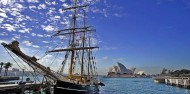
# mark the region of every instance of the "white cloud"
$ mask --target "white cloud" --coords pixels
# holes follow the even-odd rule
[[[55,8],[50,7],[48,13],[46,14],[52,15],[53,13],[54,11],[55,13]]]
[[[0,18],[0,22],[1,24],[4,20],[4,18]]]
[[[53,0],[52,5],[56,5],[56,2],[54,1]]]
[[[33,33],[30,35],[35,36],[38,34]]]
[[[61,2],[65,2],[67,0],[60,0]]]
[[[3,33],[0,33],[1,36],[5,36],[9,35],[5,32],[1,32]]]
[[[98,42],[99,41],[95,38],[91,38],[92,43],[91,41],[92,45],[93,46],[97,46]]]
[[[29,38],[31,37],[25,36],[23,37],[25,38]]]
[[[41,48],[37,45],[32,45],[32,47],[37,48]]]
[[[27,33],[23,30],[19,30],[18,32],[23,33]]]
[[[52,59],[53,56],[49,54],[47,55],[41,59],[40,58],[39,62],[43,62],[48,63],[51,57]]]
[[[28,41],[23,41],[22,43],[26,45],[27,46],[31,46],[32,44],[32,42]]]
[[[51,32],[55,30],[55,28],[54,27],[50,25],[46,26],[42,25],[43,30],[48,31],[46,32]]]
[[[29,9],[32,10],[36,9],[36,6],[32,5],[31,6],[30,4]]]
[[[16,11],[13,10],[10,14],[10,15],[14,16],[21,15],[20,12]]]
[[[39,1],[37,0],[26,0],[30,3],[39,3]]]
[[[108,10],[104,9],[102,11],[105,17],[108,17],[107,11]]]
[[[12,38],[11,40],[18,40],[16,38]]]
[[[44,43],[50,43],[47,41],[41,41]]]
[[[24,6],[18,3],[15,3],[16,9],[17,7],[20,11],[20,9],[25,9]]]
[[[109,50],[116,50],[118,48],[116,47],[107,47],[104,49]]]
[[[17,32],[24,33],[29,33],[29,29],[27,28],[22,29],[24,30],[20,30]]]
[[[4,12],[5,14],[5,11],[4,10],[0,8],[0,12]]]
[[[25,18],[31,21],[33,20],[28,16],[25,16]]]
[[[0,4],[5,5],[9,5],[7,4],[13,3],[13,0],[1,0],[0,3]]]
[[[15,39],[20,39],[21,37],[21,36],[17,34],[13,34]]]
[[[51,2],[50,2],[46,0],[45,1],[45,2],[47,5],[51,5]]]
[[[7,13],[1,13],[0,11],[0,16],[5,18],[9,17],[5,14]]]
[[[116,58],[112,60],[116,61],[123,61],[127,59],[125,58],[119,57],[121,58]]]
[[[14,31],[17,31],[15,30],[16,28],[16,27],[12,25],[8,24],[3,24],[0,28],[3,28],[11,32]]]
[[[37,34],[38,37],[45,37],[41,34]]]
[[[98,8],[94,7],[90,9],[92,10],[91,11],[94,13],[99,13],[100,11]]]
[[[46,9],[46,5],[44,4],[39,4],[38,9]]]
[[[119,13],[114,13],[114,16],[119,17],[123,16],[119,14],[117,14]]]
[[[64,21],[60,22],[62,25],[67,25],[65,26],[69,27],[70,23],[69,21],[65,19]]]
[[[66,8],[70,7],[69,6],[67,3],[63,3],[62,6]]]
[[[5,42],[3,43],[8,43],[8,42],[4,40],[0,40],[0,43]]]
[[[109,58],[105,56],[106,57],[102,57],[103,60],[107,60]]]
[[[57,15],[55,16],[54,17],[55,20],[59,20],[61,17]]]
[[[62,14],[65,12],[61,9],[59,9],[59,13]]]
[[[44,37],[51,37],[53,35],[45,34],[44,33]]]

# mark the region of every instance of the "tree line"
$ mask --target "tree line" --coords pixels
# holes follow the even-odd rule
[[[7,63],[1,62],[0,65],[0,74],[1,74],[3,67],[5,69],[4,76],[7,76],[8,70],[11,66],[12,68],[12,63],[8,62]]]
[[[173,76],[178,76],[176,77],[181,76],[190,76],[190,70],[184,69],[180,69],[182,70],[177,70],[170,72],[170,75]]]

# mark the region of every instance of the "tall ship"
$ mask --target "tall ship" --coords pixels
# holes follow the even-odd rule
[[[92,40],[93,42],[93,33],[96,31],[92,27],[87,25],[86,22],[86,12],[85,8],[89,7],[87,6],[89,5],[79,5],[77,4],[77,0],[73,0],[74,4],[70,7],[62,10],[72,12],[71,20],[71,24],[70,27],[62,30],[56,31],[54,35],[51,36],[54,37],[58,37],[62,36],[67,37],[65,41],[64,42],[65,46],[63,46],[63,48],[48,50],[45,54],[58,55],[54,53],[63,53],[64,55],[65,56],[61,56],[62,60],[61,65],[56,66],[60,66],[59,71],[55,71],[50,67],[48,67],[39,63],[38,64],[38,59],[34,56],[29,56],[22,52],[22,49],[19,48],[19,42],[17,41],[16,40],[8,44],[6,43],[2,43],[2,44],[8,53],[12,56],[16,55],[16,57],[18,57],[32,68],[34,71],[39,73],[44,76],[44,78],[49,85],[54,87],[54,94],[59,94],[63,93],[68,94],[91,94],[98,93],[101,86],[104,86],[104,84],[97,80],[97,69],[94,54],[93,55],[94,49],[95,49],[99,48],[98,47],[93,45]],[[82,13],[82,19],[80,18],[79,20],[79,11],[81,15]],[[68,73],[64,73],[65,69]],[[67,68],[64,66],[68,66]]]

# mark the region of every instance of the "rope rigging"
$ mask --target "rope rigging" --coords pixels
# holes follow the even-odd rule
[[[34,76],[34,75],[25,65],[21,63],[24,67],[25,68],[22,68],[11,54],[8,50],[4,47],[7,52],[11,57],[15,63],[16,63],[19,68],[23,70],[24,69],[28,70],[29,72],[29,73],[34,77],[32,78],[37,77],[37,80],[40,82],[39,78],[36,76]],[[30,78],[29,75],[25,74],[25,77],[26,75],[29,79]],[[14,54],[13,55],[21,62]],[[36,75],[35,71],[34,72]]]

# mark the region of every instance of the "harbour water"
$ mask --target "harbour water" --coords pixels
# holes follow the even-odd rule
[[[153,79],[151,78],[109,78],[99,77],[100,81],[104,83],[106,85],[102,87],[101,86],[99,94],[190,94],[190,89],[186,89],[173,86],[166,85],[164,84],[160,84],[154,83]],[[42,80],[42,77],[38,77],[39,80]],[[26,81],[24,80],[28,77],[24,77],[23,80]],[[31,80],[35,80],[31,77],[30,76]],[[20,81],[19,79],[18,83]],[[43,94],[45,94],[44,92]]]
[[[101,88],[100,90],[100,94],[190,94],[190,90],[177,87],[165,85],[166,84],[158,84],[154,83],[152,79],[150,78],[101,78],[101,80],[106,86]]]

